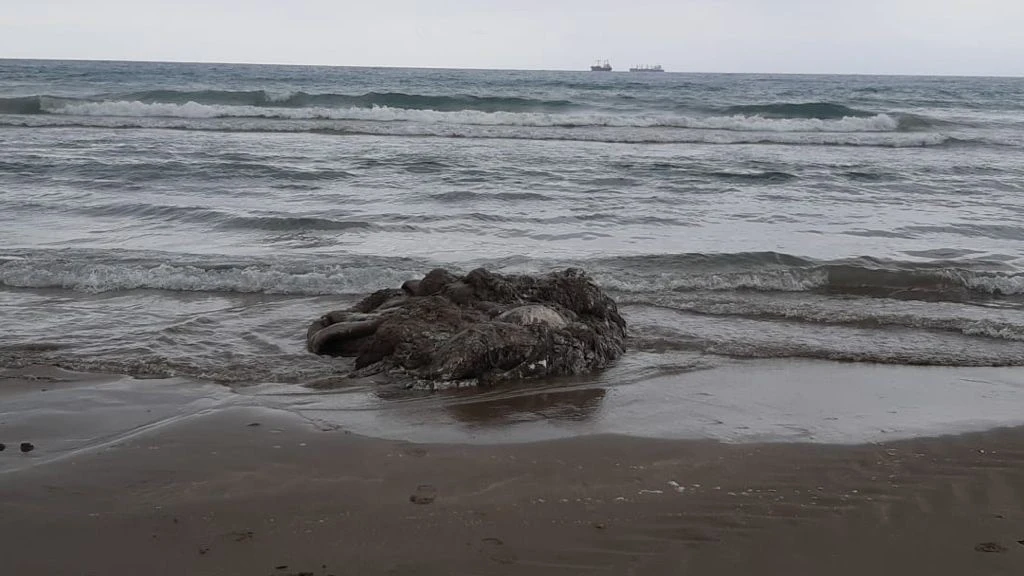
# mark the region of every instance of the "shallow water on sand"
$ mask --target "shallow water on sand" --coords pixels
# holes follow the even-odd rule
[[[384,393],[375,386],[315,393],[274,384],[243,390],[261,403],[293,411],[323,427],[340,427],[365,435],[418,442],[500,443],[545,440],[595,434],[619,434],[654,438],[713,439],[725,442],[814,442],[840,444],[890,441],[912,437],[976,431],[1024,423],[1024,374],[1014,368],[951,368],[853,364],[808,360],[740,360],[710,367],[693,358],[677,358],[677,367],[664,366],[664,358],[650,359],[639,353],[593,381],[563,381],[479,391],[451,391],[430,394]],[[652,364],[663,364],[660,371],[649,370]]]
[[[173,425],[219,411],[245,409],[254,428],[289,414],[322,431],[342,430],[364,436],[417,443],[505,444],[611,434],[650,438],[709,439],[729,443],[797,442],[856,444],[977,431],[1024,424],[1024,374],[1016,368],[952,368],[828,362],[819,360],[738,360],[710,365],[693,356],[670,355],[675,364],[670,366],[663,355],[652,359],[638,352],[598,377],[556,380],[482,390],[408,391],[366,380],[338,388],[319,390],[288,384],[261,384],[237,388],[183,379],[136,379],[75,373],[45,368],[0,371],[0,440],[10,448],[0,460],[0,473],[17,471],[123,443]],[[30,454],[16,454],[17,442],[32,441],[37,449]],[[279,449],[272,441],[258,449]]]

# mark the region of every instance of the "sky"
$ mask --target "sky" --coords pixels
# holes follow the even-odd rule
[[[0,0],[0,58],[35,58],[268,63],[324,65],[542,69],[586,69],[597,58],[607,59],[619,70],[635,64],[662,64],[668,71],[713,72],[994,75],[1024,76],[1024,0],[429,0]]]

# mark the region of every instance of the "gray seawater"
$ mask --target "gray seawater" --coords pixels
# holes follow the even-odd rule
[[[345,361],[310,357],[303,348],[307,322],[374,289],[396,286],[437,266],[525,273],[582,265],[616,296],[631,327],[631,352],[615,374],[623,383],[744,358],[811,358],[894,364],[957,366],[1024,366],[1024,79],[658,74],[378,69],[6,60],[0,71],[0,365],[46,364],[143,376],[183,376],[229,383],[300,383],[336,374]]]

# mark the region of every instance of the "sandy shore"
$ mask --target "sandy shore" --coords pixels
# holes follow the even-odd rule
[[[184,412],[138,396],[135,409],[166,411],[158,426],[142,422],[127,432],[77,448],[55,431],[78,422],[76,414],[49,414],[50,436],[66,442],[51,447],[42,427],[17,427],[0,418],[0,496],[0,573],[16,575],[92,575],[187,574],[191,575],[494,574],[1021,574],[1024,560],[1024,429],[856,446],[801,444],[724,444],[707,441],[659,440],[603,435],[542,442],[499,445],[414,444],[361,437],[336,428],[319,426],[291,413],[250,406],[221,405],[210,395]],[[82,382],[69,382],[56,372],[46,380],[7,380],[0,402],[22,397],[34,387],[72,396]],[[31,433],[43,438],[32,453],[21,454],[15,443]]]

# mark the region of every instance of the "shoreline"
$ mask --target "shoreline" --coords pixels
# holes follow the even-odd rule
[[[79,372],[45,364],[0,369],[0,442],[13,442],[15,437],[41,440],[62,452],[79,451],[204,412],[235,407],[254,407],[295,415],[323,429],[346,431],[370,438],[428,444],[503,445],[596,436],[616,436],[672,440],[711,440],[731,444],[797,443],[852,446],[1024,426],[1024,371],[1010,367],[942,367],[852,363],[805,359],[707,359],[689,354],[671,355],[634,352],[609,368],[587,377],[550,379],[498,386],[428,390],[396,388],[387,378],[322,379],[299,383],[226,384],[185,377],[140,378],[127,375]],[[61,426],[53,426],[54,415],[61,415]]]

